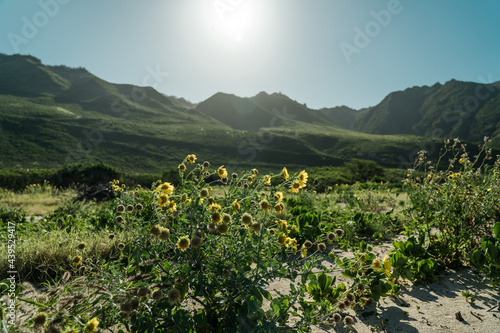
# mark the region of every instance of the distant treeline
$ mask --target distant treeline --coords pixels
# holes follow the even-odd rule
[[[68,165],[58,170],[44,169],[12,169],[0,170],[0,187],[6,189],[17,191],[23,190],[31,184],[43,184],[46,180],[53,186],[60,188],[78,187],[80,185],[92,186],[106,184],[115,179],[128,186],[140,185],[146,188],[150,188],[153,182],[159,180],[168,181],[177,186],[180,182],[180,177],[177,169],[166,170],[162,173],[154,174],[149,173],[133,174],[120,171],[113,167],[103,163],[96,164],[84,164]],[[337,184],[351,184],[357,182],[389,182],[397,186],[403,177],[404,170],[396,169],[385,169],[372,161],[355,159],[341,167],[318,167],[307,169],[309,176],[308,183],[318,191],[323,191],[328,187]]]

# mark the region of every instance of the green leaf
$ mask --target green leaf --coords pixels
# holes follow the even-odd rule
[[[498,222],[494,225],[493,229],[495,236],[495,238],[500,239],[500,222]]]
[[[326,289],[327,285],[327,277],[325,273],[323,272],[318,275],[318,280],[320,289],[323,291]]]

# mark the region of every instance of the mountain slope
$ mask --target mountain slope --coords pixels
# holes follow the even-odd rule
[[[459,137],[466,141],[477,143],[481,142],[484,136],[492,137],[494,147],[500,147],[500,82],[486,85],[477,83],[452,80],[443,85],[437,84],[431,87],[426,86],[409,88],[405,90],[389,94],[382,102],[375,106],[359,113],[351,128],[358,131],[375,134],[406,134],[423,136],[448,138]]]
[[[179,98],[171,98],[149,87],[110,83],[97,77],[85,69],[43,65],[41,61],[31,56],[9,56],[0,54],[0,145],[1,149],[0,168],[20,167],[25,168],[60,167],[64,164],[105,162],[122,170],[136,172],[155,172],[177,167],[187,154],[195,153],[199,159],[230,167],[231,172],[254,167],[275,170],[284,166],[295,168],[330,165],[339,166],[353,158],[371,159],[386,167],[407,167],[412,164],[414,154],[424,146],[438,145],[442,139],[430,137],[418,137],[413,134],[430,135],[432,129],[443,117],[436,105],[443,107],[472,90],[458,83],[456,88],[441,91],[441,86],[413,88],[408,91],[393,93],[375,107],[357,111],[344,107],[313,110],[281,94],[262,93],[250,98],[219,93],[191,108]],[[474,115],[475,122],[463,127],[470,133],[496,130],[498,122],[498,103],[494,99],[485,101]],[[380,135],[365,133],[346,129],[350,127]],[[402,132],[406,134],[381,135]]]

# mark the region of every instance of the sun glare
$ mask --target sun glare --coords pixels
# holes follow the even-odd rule
[[[252,29],[256,22],[256,15],[254,6],[251,1],[213,1],[213,7],[214,11],[212,17],[212,26],[216,34],[220,37],[237,42],[243,42]]]

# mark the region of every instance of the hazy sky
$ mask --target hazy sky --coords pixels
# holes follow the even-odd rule
[[[220,91],[245,97],[255,95],[261,91],[282,93],[313,108],[343,105],[359,108],[375,105],[391,92],[418,85],[432,85],[437,82],[444,83],[451,79],[480,82],[500,80],[500,1],[496,0],[399,0],[175,0],[0,0],[0,52],[8,54],[20,53],[33,55],[47,64],[86,68],[94,74],[110,82],[154,86],[161,92],[199,102]]]

